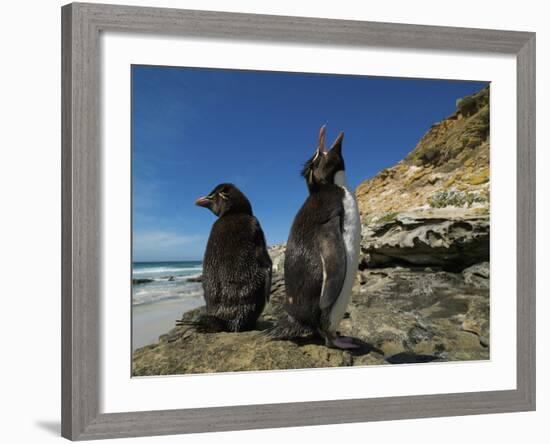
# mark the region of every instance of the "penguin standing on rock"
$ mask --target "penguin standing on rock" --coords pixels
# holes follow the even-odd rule
[[[320,129],[318,146],[315,153],[306,163],[302,172],[310,194],[294,219],[286,247],[284,270],[286,297],[283,307],[287,315],[266,334],[275,339],[291,339],[303,336],[321,336],[328,347],[344,349],[356,349],[361,347],[354,338],[340,336],[337,329],[345,313],[358,267],[361,231],[359,212],[354,193],[347,187],[342,149],[343,133],[339,135],[329,151],[325,147],[325,126]]]
[[[197,200],[196,205],[210,209],[218,218],[212,227],[205,252],[203,264],[203,284],[206,312],[196,320],[190,322],[180,321],[178,325],[193,325],[199,332],[237,332],[253,329],[270,295],[272,263],[266,247],[264,234],[258,221],[253,215],[251,204],[244,194],[233,184],[224,183],[216,186],[210,194]]]

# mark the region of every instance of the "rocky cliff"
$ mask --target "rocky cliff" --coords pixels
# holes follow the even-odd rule
[[[393,167],[385,169],[373,178],[365,181],[358,186],[356,193],[363,221],[362,242],[363,260],[361,268],[394,264],[425,265],[436,265],[448,270],[459,270],[476,263],[489,260],[489,209],[490,205],[489,122],[489,88],[484,89],[475,95],[458,100],[456,113],[433,125],[407,157]]]
[[[133,361],[133,375],[148,375],[253,370],[284,369],[440,361],[489,359],[489,330],[489,90],[485,89],[476,94],[459,100],[455,114],[432,126],[407,157],[397,164],[360,184],[356,191],[362,218],[362,256],[350,305],[340,328],[342,334],[355,336],[365,341],[365,347],[356,353],[330,349],[317,341],[296,342],[267,340],[259,332],[274,323],[280,314],[280,304],[284,296],[284,244],[271,248],[274,270],[271,301],[260,320],[257,331],[238,333],[198,334],[188,327],[176,327],[152,345],[136,350]],[[197,311],[186,313],[185,318],[193,318]]]
[[[383,220],[391,220],[395,214],[410,211],[432,210],[449,207],[468,208],[474,214],[487,215],[489,206],[489,89],[485,88],[475,95],[466,97],[458,101],[456,112],[447,118],[433,125],[408,155],[395,166],[384,169],[374,177],[365,181],[358,186],[356,193],[361,213],[366,223]]]

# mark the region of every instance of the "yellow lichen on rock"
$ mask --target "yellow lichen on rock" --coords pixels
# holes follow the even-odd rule
[[[356,190],[359,208],[363,218],[370,213],[383,215],[395,211],[403,212],[429,207],[435,195],[442,191],[463,193],[448,202],[456,204],[462,202],[465,206],[488,207],[489,203],[487,191],[490,179],[489,166],[490,133],[489,128],[489,87],[475,94],[457,101],[457,112],[431,127],[405,159],[393,167],[384,169],[376,176],[361,183]]]
[[[468,182],[472,185],[477,185],[485,183],[489,181],[489,168],[485,167],[487,168],[482,169],[478,174],[470,177]]]

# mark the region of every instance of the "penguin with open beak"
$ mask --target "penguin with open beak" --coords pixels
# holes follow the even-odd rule
[[[192,324],[199,332],[237,332],[253,329],[269,298],[271,285],[272,263],[266,247],[265,237],[259,222],[253,214],[251,204],[245,195],[234,184],[222,183],[214,188],[207,196],[197,199],[195,204],[210,210],[217,218],[211,229],[204,256],[202,284],[206,303],[206,312],[196,320],[190,322],[180,321],[179,324]]]
[[[346,182],[344,160],[342,154],[343,133],[339,134],[329,151],[325,146],[325,125],[320,129],[317,147],[312,157],[305,163],[302,173],[307,185],[309,195],[295,217],[290,232],[285,253],[284,274],[286,297],[283,307],[287,315],[266,334],[275,339],[290,339],[306,336],[321,336],[329,347],[344,349],[355,349],[359,347],[354,338],[340,336],[338,328],[350,299],[352,288],[358,267],[361,232],[360,218],[356,199]]]

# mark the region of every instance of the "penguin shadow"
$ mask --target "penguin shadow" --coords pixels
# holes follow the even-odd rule
[[[357,348],[351,349],[347,349],[344,351],[353,356],[363,356],[372,352],[384,356],[384,352],[375,346],[356,337],[352,337],[351,339],[353,343]],[[327,347],[324,338],[317,336],[307,336],[305,337],[300,337],[285,339],[284,340],[294,343],[299,347],[310,345],[324,346]],[[261,338],[266,338],[269,340],[276,340],[269,338],[269,331],[277,324],[271,320],[261,319],[257,321],[256,328]],[[336,350],[340,350],[342,349],[334,348]]]
[[[375,353],[384,356],[384,352],[372,344],[365,341],[359,338],[355,337],[351,337],[352,343],[358,347],[354,349],[346,350],[350,355],[355,356],[362,356],[367,355],[371,353]]]
[[[391,364],[408,364],[423,363],[427,363],[435,361],[442,361],[439,357],[432,355],[418,354],[411,352],[401,352],[386,358],[386,361]]]
[[[380,349],[373,345],[359,338],[351,337],[352,342],[357,348],[343,350],[335,347],[328,347],[337,350],[344,351],[348,353],[353,356],[363,356],[367,355],[372,352],[379,354],[383,356],[384,352]],[[291,340],[299,346],[302,346],[312,344],[322,346],[326,346],[324,339],[319,337],[310,337],[308,338],[299,338]]]

